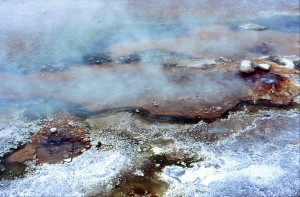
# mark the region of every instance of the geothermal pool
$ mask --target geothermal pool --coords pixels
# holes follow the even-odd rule
[[[300,106],[300,27],[299,2],[295,0],[238,1],[234,0],[222,1],[218,0],[156,1],[121,0],[117,1],[73,1],[69,0],[41,1],[11,1],[1,0],[0,6],[0,196],[164,196],[168,197],[183,196],[300,196],[300,138],[299,134],[300,120],[299,112]]]

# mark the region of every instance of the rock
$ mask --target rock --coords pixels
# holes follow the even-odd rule
[[[270,56],[266,59],[268,60],[275,63],[279,65],[285,66],[286,64],[282,59],[280,56]]]
[[[223,57],[221,57],[217,59],[216,58],[215,62],[220,63],[227,63],[229,60]]]
[[[118,57],[116,61],[114,62],[121,64],[128,64],[133,62],[137,62],[141,61],[141,57],[140,55],[135,53],[136,54],[131,54],[127,56],[122,56]]]
[[[99,140],[96,146],[97,150],[99,150],[102,146],[102,144]]]
[[[137,176],[144,176],[144,173],[140,170],[136,170],[133,174]]]
[[[258,64],[254,67],[261,69],[262,70],[266,70],[266,71],[270,69],[270,65],[268,64]]]
[[[260,31],[268,29],[266,27],[253,23],[247,23],[245,24],[244,24],[240,26],[239,27],[243,29],[250,30]]]
[[[293,61],[295,68],[295,69],[300,70],[300,60],[297,60]]]
[[[97,54],[87,55],[83,57],[83,61],[87,64],[103,64],[112,62],[112,60],[109,53],[99,53],[101,54]]]
[[[63,160],[63,161],[68,163],[72,161],[72,158],[67,158]]]
[[[300,104],[300,95],[296,96],[293,100],[293,102],[298,103],[296,104]]]
[[[51,128],[50,131],[51,133],[55,133],[57,130],[57,128],[55,127]]]
[[[255,72],[255,70],[253,62],[249,60],[242,60],[240,66],[240,72],[245,73],[251,73]]]

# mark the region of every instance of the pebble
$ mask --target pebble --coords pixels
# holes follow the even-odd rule
[[[268,64],[258,64],[257,63],[256,68],[258,68],[262,70],[266,70],[266,71],[270,69],[270,65]]]
[[[67,162],[68,162],[68,163],[72,161],[72,158],[67,158],[62,161]]]
[[[64,158],[68,158],[70,156],[68,154],[64,154],[63,157]]]
[[[137,176],[144,176],[144,173],[140,170],[136,170],[133,174]]]
[[[51,133],[55,133],[57,130],[57,128],[55,127],[51,128],[50,131]]]
[[[268,29],[266,27],[253,23],[247,23],[245,24],[244,24],[240,26],[239,27],[243,29],[250,30],[260,31]]]
[[[239,72],[246,73],[251,73],[255,72],[255,70],[253,62],[249,60],[242,60],[240,66],[239,70],[241,71]]]
[[[216,106],[216,111],[218,111],[218,112],[222,110],[222,108],[218,106],[217,108]]]
[[[220,63],[227,63],[228,61],[229,60],[223,57],[221,57],[217,59],[216,58],[215,62]]]

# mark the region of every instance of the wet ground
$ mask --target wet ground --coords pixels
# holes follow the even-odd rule
[[[20,2],[10,1],[0,2],[0,106],[0,195],[8,196],[187,196],[300,196],[299,129],[300,111],[299,31],[299,1],[255,1],[183,1],[130,1],[106,2],[92,1],[86,2],[65,0],[49,2],[33,1]],[[240,63],[246,59],[251,60],[256,67],[249,73],[241,72]],[[259,68],[258,64],[270,65],[268,70]]]

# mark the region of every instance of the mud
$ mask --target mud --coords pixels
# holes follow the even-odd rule
[[[159,171],[161,173],[165,166],[173,166],[173,165],[185,167],[190,167],[191,163],[198,161],[202,161],[203,158],[199,159],[193,158],[187,155],[186,153],[178,151],[174,151],[166,154],[160,155],[153,155],[146,159],[140,167],[135,166],[134,170],[124,172],[120,174],[118,182],[111,192],[108,196],[114,197],[129,196],[136,197],[149,196],[162,196],[168,188],[168,184],[160,179],[158,175]]]
[[[0,163],[0,165],[3,165],[3,169],[0,169],[0,180],[4,180],[11,179],[19,178],[23,176],[24,176],[25,172],[27,166],[25,164],[17,162],[5,162],[4,164]]]
[[[23,147],[9,155],[4,158],[4,163],[13,163],[11,162],[23,163],[29,160],[34,160],[38,164],[49,163],[51,164],[65,162],[71,162],[73,158],[81,154],[86,150],[87,150],[91,147],[90,140],[87,138],[84,130],[78,126],[71,125],[72,118],[68,117],[65,115],[60,115],[54,120],[45,122],[43,129],[42,129],[32,136],[30,142],[24,147]]]

